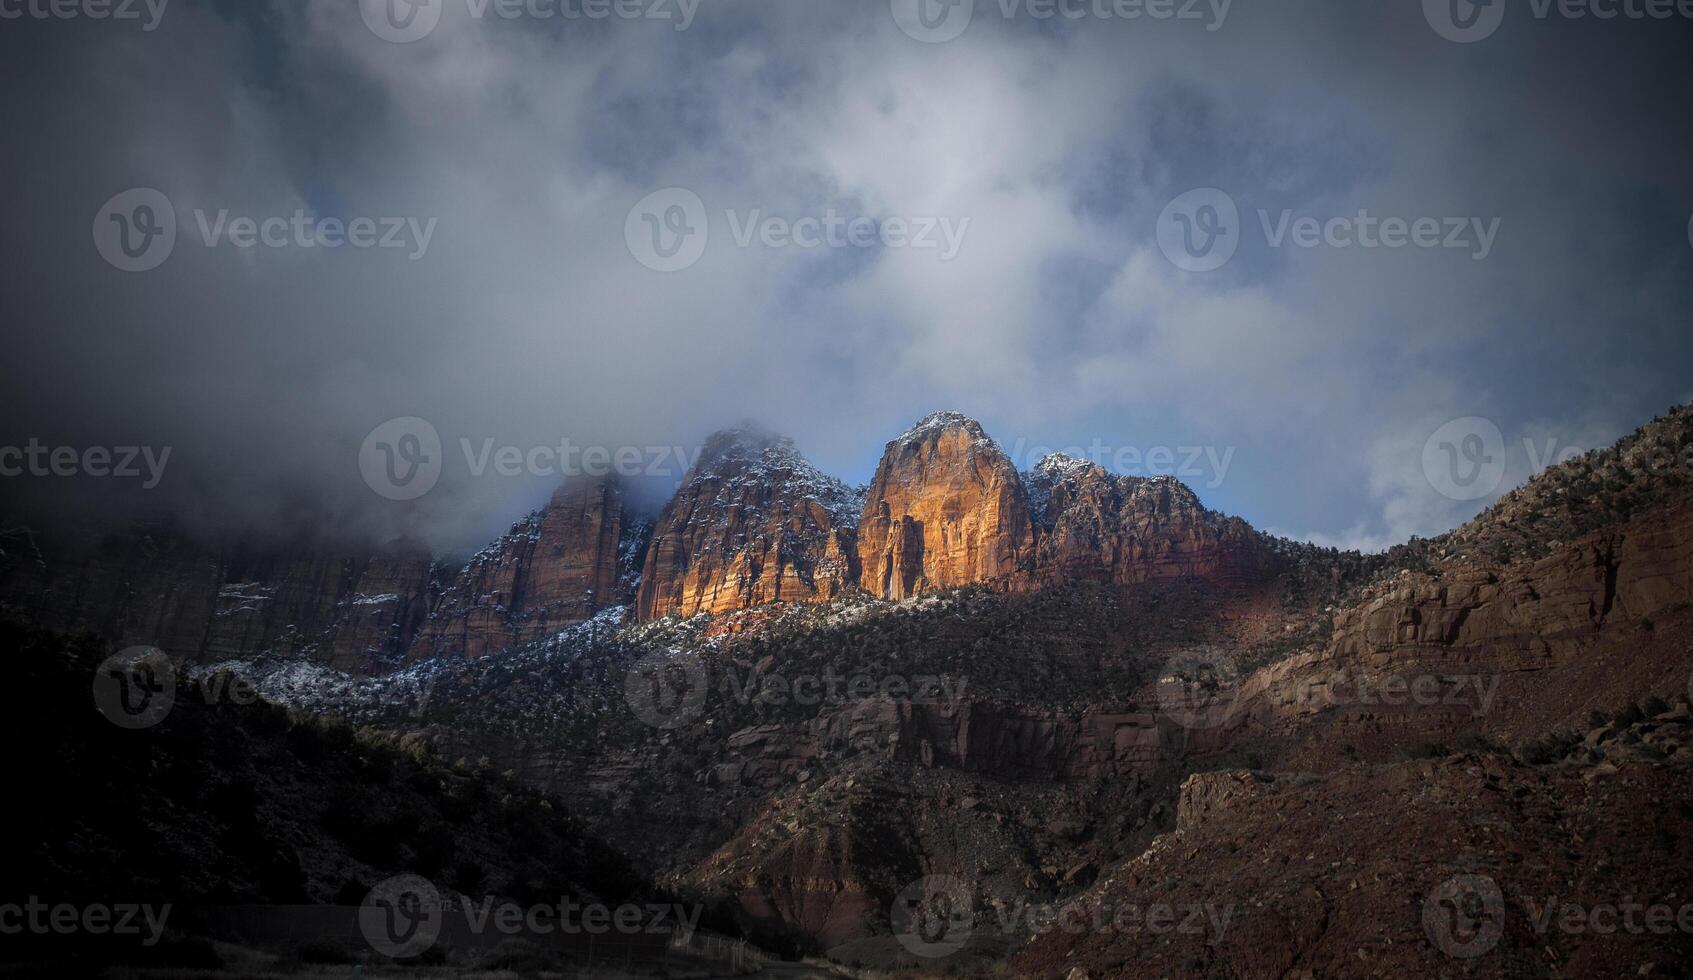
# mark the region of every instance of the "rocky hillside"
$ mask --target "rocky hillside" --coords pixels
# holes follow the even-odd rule
[[[145,944],[133,937],[23,932],[0,944],[0,971],[29,975],[86,975],[113,963],[156,969],[228,970],[231,976],[320,971],[325,963],[378,970],[391,961],[341,934],[319,933],[311,924],[353,918],[375,884],[401,873],[427,879],[446,901],[638,901],[655,894],[624,858],[595,839],[561,802],[515,780],[439,758],[431,744],[292,712],[254,697],[228,674],[189,675],[160,662],[173,679],[154,678],[164,710],[147,728],[122,727],[103,715],[120,709],[100,696],[105,646],[0,622],[0,642],[12,653],[17,700],[2,721],[8,742],[36,746],[14,759],[11,790],[20,801],[0,904],[41,898],[51,903],[170,905],[161,939]],[[266,909],[269,934],[293,938],[260,945],[224,943],[222,909]],[[431,949],[431,962],[496,963],[486,951],[457,950],[445,943]],[[527,967],[561,969],[565,962],[531,949]]]
[[[1182,788],[1175,830],[1065,905],[1064,921],[1086,924],[1080,929],[1050,928],[1031,937],[1015,959],[1023,976],[1063,978],[1260,976],[1367,977],[1444,976],[1683,976],[1693,967],[1693,936],[1675,921],[1693,922],[1692,812],[1682,791],[1693,774],[1693,715],[1684,701],[1678,710],[1636,723],[1579,758],[1533,765],[1487,747],[1442,758],[1348,767],[1327,774],[1230,771],[1195,775]],[[1142,918],[1147,909],[1169,909],[1161,920]]]

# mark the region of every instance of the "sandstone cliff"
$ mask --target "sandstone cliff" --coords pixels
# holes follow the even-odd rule
[[[1035,541],[1027,497],[1015,466],[975,421],[953,412],[931,415],[887,445],[866,499],[859,530],[858,553],[863,589],[880,598],[903,599],[923,592],[981,583],[1006,583],[1032,572]]]
[[[309,659],[350,670],[367,670],[401,654],[429,609],[432,561],[423,547],[403,542],[365,553],[305,552],[212,547],[198,542],[167,525],[139,524],[114,533],[77,535],[48,544],[21,530],[9,531],[0,558],[5,604],[26,620],[52,629],[89,631],[118,647],[147,644],[188,659],[211,660],[268,655]]]
[[[421,546],[401,543],[366,557],[345,558],[322,555],[233,554],[223,563],[215,610],[207,626],[199,657],[208,660],[248,657],[256,654],[311,659],[346,671],[368,670],[401,654],[426,614],[430,597],[431,557]]]
[[[626,587],[620,581],[620,562],[628,549],[641,546],[624,532],[639,530],[624,511],[622,489],[611,480],[582,479],[569,481],[558,490],[545,508],[513,526],[510,532],[474,557],[441,595],[409,652],[414,659],[442,656],[482,656],[537,639],[593,616],[598,610],[627,603]]]
[[[706,444],[698,461],[658,518],[645,560],[635,606],[638,619],[652,619],[672,614],[721,613],[779,601],[816,602],[830,600],[857,581],[853,528],[859,500],[843,483],[822,474],[794,449],[791,441],[749,426],[716,434]]]

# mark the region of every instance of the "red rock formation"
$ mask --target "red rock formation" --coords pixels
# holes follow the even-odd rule
[[[785,439],[749,428],[717,434],[707,443],[697,464],[659,517],[645,561],[636,602],[636,615],[643,620],[674,614],[721,613],[779,601],[816,602],[832,599],[856,580],[852,525],[859,501],[843,484],[820,473]]]
[[[899,438],[888,443],[865,502],[857,540],[862,586],[874,596],[897,600],[930,591],[980,583],[1007,583],[1032,571],[1035,541],[1026,494],[1014,465],[974,420],[952,413],[931,415]]]
[[[1262,538],[1244,521],[1208,511],[1188,487],[1171,477],[1148,479],[1115,475],[1091,463],[1055,454],[1039,463],[1028,484],[1039,535],[1034,584],[1051,585],[1079,581],[1100,581],[1123,586],[1170,578],[1202,579],[1217,584],[1240,584],[1263,579],[1269,570],[1269,556]]]
[[[515,525],[508,534],[475,556],[443,593],[411,648],[411,657],[481,656],[538,639],[628,601],[626,584],[620,582],[620,562],[631,542],[625,539],[626,522],[620,487],[609,481],[579,479],[558,489],[548,506]]]

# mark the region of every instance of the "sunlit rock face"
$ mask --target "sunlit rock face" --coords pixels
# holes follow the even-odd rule
[[[857,580],[854,531],[859,509],[859,498],[841,482],[823,474],[796,451],[790,440],[750,426],[718,433],[707,442],[699,460],[657,520],[645,560],[636,601],[636,617],[645,620],[673,614],[723,613],[779,601],[819,602],[835,597]]]
[[[981,583],[1008,583],[1028,576],[1033,567],[1035,540],[1027,496],[1015,466],[974,420],[955,413],[940,413],[924,419],[900,437],[888,443],[865,501],[857,542],[861,585],[874,596],[896,600],[935,590]]]

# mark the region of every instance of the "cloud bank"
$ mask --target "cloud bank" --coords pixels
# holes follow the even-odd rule
[[[1212,19],[1033,16],[1040,6],[977,2],[966,31],[942,44],[912,38],[890,4],[699,3],[633,4],[640,17],[499,16],[502,5],[446,0],[429,35],[407,44],[379,38],[354,0],[171,1],[153,31],[115,20],[0,21],[0,73],[7,84],[3,298],[9,347],[0,445],[173,446],[169,471],[158,488],[49,478],[4,480],[17,513],[86,497],[95,510],[164,507],[208,527],[309,528],[318,535],[426,535],[443,551],[473,546],[546,496],[554,474],[477,475],[462,446],[690,447],[712,429],[749,416],[790,434],[826,469],[862,481],[888,437],[938,407],[975,414],[1003,444],[1234,450],[1224,479],[1194,481],[1209,503],[1297,537],[1370,548],[1455,526],[1492,499],[1443,496],[1425,471],[1425,441],[1451,419],[1480,416],[1501,432],[1505,490],[1553,448],[1604,445],[1687,394],[1693,279],[1693,126],[1683,108],[1693,23],[1546,20],[1514,7],[1497,34],[1473,45],[1446,41],[1413,5],[1236,2]],[[373,494],[357,464],[365,436],[388,419],[417,416],[440,432],[445,463],[436,489],[410,502]],[[156,188],[176,213],[177,242],[157,269],[125,273],[95,248],[104,203],[132,188]],[[1197,188],[1221,189],[1238,211],[1234,257],[1214,271],[1188,272],[1161,249],[1157,229],[1170,201]],[[1497,232],[1487,247],[1361,247],[1357,231],[1389,218],[1475,221]],[[707,240],[686,268],[656,272],[640,237],[702,224]],[[396,249],[342,242],[357,218],[400,221]],[[631,215],[638,201],[679,187],[700,209]],[[955,255],[911,241],[923,225],[953,231]],[[1324,229],[1309,246],[1287,229],[1303,218]]]

